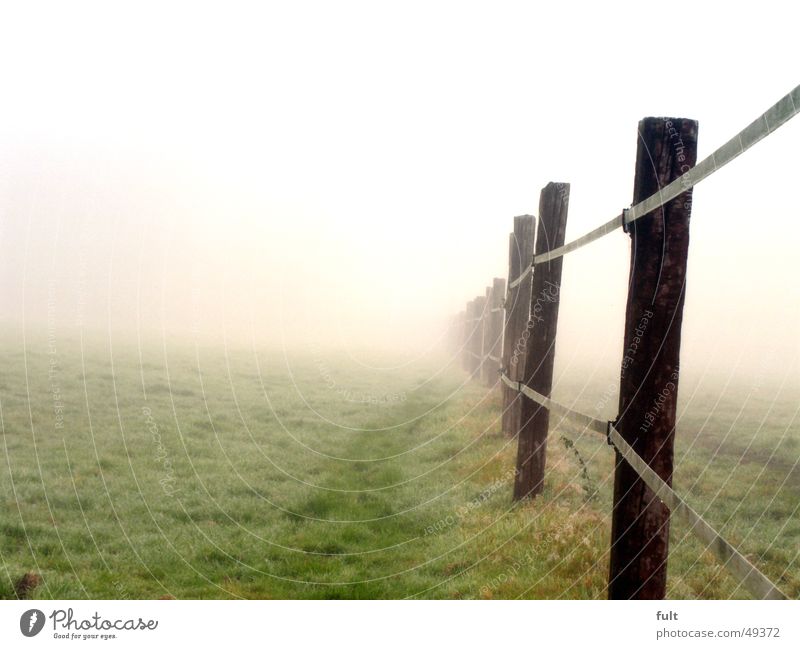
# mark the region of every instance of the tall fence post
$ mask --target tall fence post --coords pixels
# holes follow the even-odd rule
[[[629,227],[632,244],[620,388],[619,413],[615,428],[652,469],[670,486],[672,481],[681,327],[684,301],[692,194],[690,190],[651,213],[633,222]],[[616,451],[610,563],[609,599],[660,599],[665,597],[669,533],[669,511]],[[650,117],[640,121],[634,187],[634,204],[648,197],[695,166],[698,124],[691,119]]]
[[[505,291],[505,280],[501,278],[493,278],[493,283],[491,291],[491,300],[489,308],[489,347],[487,352],[485,381],[486,386],[494,386],[499,380],[499,372],[501,365],[503,326],[503,302]]]
[[[526,342],[523,382],[532,389],[547,397],[551,396],[557,325],[561,288],[561,276],[563,257],[535,265],[530,300],[530,315],[527,327],[529,335]],[[529,399],[521,399],[521,422],[513,498],[518,500],[541,493],[544,483],[547,438],[549,423],[549,410]],[[570,187],[567,183],[551,183],[541,190],[539,208],[539,221],[535,249],[537,256],[564,244]]]
[[[472,360],[471,369],[471,378],[479,378],[482,365],[483,345],[483,335],[484,315],[486,300],[486,296],[478,296],[473,300],[474,318],[474,325],[471,349]]]
[[[514,217],[514,230],[509,239],[509,264],[507,293],[505,303],[505,320],[502,363],[504,370],[512,381],[521,381],[524,357],[521,353],[522,336],[528,320],[530,304],[531,274],[529,273],[523,281],[514,287],[510,285],[531,262],[533,257],[535,234],[535,217],[528,215]],[[503,404],[502,431],[510,437],[518,434],[520,427],[520,411],[522,398],[518,392],[503,384]]]

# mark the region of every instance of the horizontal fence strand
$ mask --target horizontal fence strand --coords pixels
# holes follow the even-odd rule
[[[514,288],[520,284],[528,275],[532,270],[532,265],[529,264],[521,274],[515,279],[508,284],[508,288]]]
[[[800,110],[800,86],[798,86],[736,135],[688,171],[670,183],[660,191],[628,209],[623,216],[626,224],[633,222],[667,203],[711,175],[795,116]]]
[[[519,382],[510,380],[506,373],[502,373],[501,377],[504,383],[514,390],[520,392],[535,402],[548,409],[553,413],[564,418],[571,418],[572,422],[585,428],[601,434],[605,436],[607,431],[607,421],[599,420],[580,412],[576,411],[556,402],[549,398],[533,390],[527,386]]]
[[[636,220],[657,209],[695,186],[773,132],[800,112],[800,86],[797,86],[758,118],[700,162],[685,173],[648,198],[623,211],[621,215],[617,216],[581,237],[552,250],[534,257],[532,262],[519,277],[509,284],[512,288],[519,284],[535,265],[547,262],[574,251]]]
[[[622,226],[624,216],[620,215],[615,217],[599,227],[580,237],[559,247],[545,253],[534,256],[533,265],[540,264],[555,259],[580,248],[614,231]]]

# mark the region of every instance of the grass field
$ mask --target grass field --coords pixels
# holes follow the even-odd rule
[[[44,598],[605,598],[608,563],[612,453],[605,441],[558,427],[550,433],[547,492],[535,502],[510,506],[515,442],[499,434],[500,394],[469,382],[457,366],[431,362],[375,370],[350,358],[311,350],[296,354],[157,342],[99,343],[29,334],[24,347],[19,334],[6,334],[0,344],[0,405],[2,409],[2,462],[0,466],[0,597],[15,597],[14,585],[25,572],[41,575],[43,582],[28,595]],[[733,387],[709,389],[706,382],[682,387],[683,409],[677,453],[676,488],[792,597],[800,597],[800,468],[800,429],[794,419],[796,395]],[[748,597],[676,519],[672,525],[669,595],[676,598]],[[590,412],[596,401],[583,384],[562,383],[556,391]]]

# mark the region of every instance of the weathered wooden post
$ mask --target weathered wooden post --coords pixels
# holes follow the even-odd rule
[[[684,303],[692,194],[690,190],[651,213],[631,223],[628,229],[632,241],[618,418],[615,426],[619,433],[668,485],[672,480],[681,328]],[[669,511],[617,452],[616,457],[610,562],[609,599],[659,599],[665,597],[669,533]],[[692,168],[696,161],[698,123],[690,119],[648,117],[639,123],[637,154],[634,187],[634,203],[640,202]]]
[[[501,365],[503,326],[503,302],[505,291],[505,280],[501,278],[493,278],[493,284],[491,290],[491,300],[488,319],[489,327],[489,346],[487,352],[485,382],[487,386],[494,386],[499,380],[499,372]]]
[[[526,357],[522,382],[531,388],[547,397],[551,396],[558,314],[561,294],[561,276],[563,256],[536,265],[534,269],[530,303],[530,316],[527,327]],[[518,451],[514,490],[514,501],[540,494],[544,484],[547,438],[549,423],[549,410],[524,397],[521,401],[521,425],[518,443]],[[570,188],[568,183],[551,183],[541,190],[539,208],[539,221],[535,249],[537,256],[564,244]]]
[[[533,257],[535,234],[535,217],[528,215],[514,217],[514,232],[510,235],[509,246],[509,265],[507,289],[505,304],[505,328],[503,344],[503,369],[510,379],[516,381],[521,380],[525,356],[521,354],[522,334],[525,329],[529,317],[531,277],[530,273],[519,283],[514,285],[521,272],[530,265]],[[502,429],[507,436],[514,436],[519,432],[521,399],[519,393],[503,384],[503,406]]]
[[[482,358],[480,373],[479,378],[482,384],[488,384],[491,362],[488,355],[492,346],[492,336],[491,325],[492,319],[491,308],[493,300],[492,291],[492,287],[490,286],[485,288],[485,298],[486,300],[483,315],[483,331],[482,350],[481,354]]]
[[[484,322],[483,318],[486,302],[486,296],[477,296],[473,301],[474,317],[475,319],[473,323],[474,326],[471,349],[471,354],[472,360],[470,370],[471,378],[479,378],[482,364],[483,342],[483,326]]]
[[[462,344],[462,368],[469,373],[472,363],[471,357],[472,341],[472,336],[474,333],[474,325],[473,321],[474,315],[474,308],[473,301],[467,301],[465,309],[465,313],[464,328]]]
[[[450,350],[453,355],[458,355],[460,352],[464,337],[465,317],[465,312],[462,311],[454,316],[453,320],[452,329],[450,333]]]

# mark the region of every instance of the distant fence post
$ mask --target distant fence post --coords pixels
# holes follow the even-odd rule
[[[509,263],[507,293],[505,303],[505,319],[502,362],[504,370],[512,381],[521,381],[524,357],[521,353],[522,335],[527,323],[529,314],[531,278],[530,274],[517,286],[510,285],[532,261],[535,236],[535,217],[528,215],[514,217],[514,231],[509,238]],[[509,436],[514,436],[519,432],[520,422],[521,395],[503,383],[503,404],[502,431]]]
[[[505,291],[505,280],[501,278],[493,278],[493,283],[491,291],[491,300],[488,310],[489,331],[488,335],[489,345],[487,352],[489,356],[486,360],[485,385],[494,386],[499,380],[499,372],[502,361],[503,313],[503,303]]]
[[[620,388],[619,415],[615,428],[651,468],[670,486],[672,481],[681,328],[684,300],[692,194],[690,190],[649,214],[633,222],[629,227],[632,243]],[[660,599],[665,597],[669,533],[669,511],[616,451],[610,563],[609,599]],[[692,168],[696,161],[698,123],[687,118],[650,118],[640,121],[634,187],[634,204],[648,197]]]
[[[527,327],[529,334],[525,347],[525,359],[522,382],[546,397],[551,396],[558,314],[561,288],[561,276],[563,257],[558,258],[536,265],[534,269],[530,300],[530,315]],[[518,500],[541,493],[544,483],[547,438],[549,422],[549,410],[528,399],[521,399],[521,422],[513,498]],[[538,227],[535,250],[538,255],[563,245],[565,237],[570,187],[567,183],[551,183],[543,188],[540,195]]]
[[[465,312],[461,311],[456,316],[454,322],[454,328],[451,334],[451,351],[455,356],[461,352],[465,335]]]
[[[484,322],[483,317],[485,309],[486,300],[486,296],[478,296],[473,300],[474,318],[474,326],[472,339],[471,352],[472,359],[471,368],[471,378],[479,378],[482,365],[483,343],[483,328]]]
[[[469,373],[472,365],[471,351],[472,347],[472,338],[474,325],[473,321],[474,315],[473,301],[467,301],[465,309],[465,315],[463,336],[462,345],[462,368]]]
[[[483,333],[481,354],[482,360],[478,378],[482,384],[486,384],[490,363],[487,355],[491,346],[491,305],[493,300],[491,292],[491,287],[485,287],[485,302],[482,320]]]
[[[491,336],[491,319],[492,287],[485,287],[485,299],[484,310],[482,318],[483,335],[482,340],[482,349],[481,354],[482,358],[480,371],[478,379],[484,384],[488,384],[488,376],[491,363],[487,356],[492,345]]]

